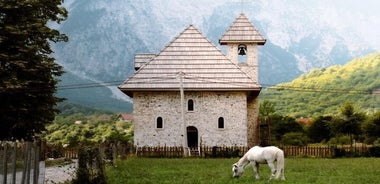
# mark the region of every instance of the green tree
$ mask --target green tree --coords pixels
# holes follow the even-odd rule
[[[332,122],[332,126],[334,130],[337,134],[344,134],[349,136],[351,145],[353,144],[353,142],[354,136],[358,136],[361,132],[361,124],[366,118],[366,117],[363,113],[359,112],[357,112],[351,102],[347,102],[342,106],[340,115],[333,118]]]
[[[271,123],[270,125],[271,129],[271,133],[274,137],[276,141],[281,141],[281,140],[286,133],[295,132],[305,133],[304,132],[303,127],[298,123],[297,123],[293,117],[285,116],[273,115],[275,116],[271,116]]]
[[[308,138],[304,133],[300,132],[291,132],[284,134],[282,138],[282,144],[286,145],[299,146],[303,146],[307,145],[308,141]]]
[[[55,77],[62,75],[62,67],[55,63],[55,59],[51,56],[52,52],[50,45],[51,42],[59,42],[68,40],[67,36],[54,29],[48,27],[47,23],[59,23],[67,18],[67,11],[62,5],[63,0],[0,0],[0,97],[1,101],[0,106],[0,121],[1,125],[0,136],[0,140],[28,139],[32,139],[36,133],[40,133],[45,127],[45,125],[53,121],[57,111],[55,105],[63,99],[55,97],[56,85],[58,81]]]
[[[112,143],[123,142],[121,143],[133,142],[133,132],[134,128],[131,122],[119,121],[117,114],[113,115],[103,114],[96,114],[84,116],[83,114],[75,114],[65,117],[60,114],[56,118],[53,123],[46,126],[46,130],[40,135],[45,138],[50,144],[65,145],[71,147],[76,147],[82,144],[90,145],[98,143],[103,143],[105,142]]]
[[[366,142],[371,143],[373,143],[375,140],[380,138],[380,111],[378,111],[378,112],[374,114],[365,121],[362,125],[362,131],[366,138]]]
[[[268,117],[269,117],[269,116],[274,114],[275,112],[275,108],[273,103],[267,100],[265,100],[260,104],[259,113],[261,117]]]
[[[330,123],[332,119],[332,116],[320,116],[315,119],[315,120],[311,122],[310,126],[308,127],[306,131],[309,138],[311,142],[316,143],[320,142],[324,140],[327,141],[329,140],[331,136],[331,132]]]

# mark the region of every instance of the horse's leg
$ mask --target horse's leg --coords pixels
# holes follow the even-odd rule
[[[272,180],[274,178],[276,171],[276,170],[275,166],[273,162],[269,162],[268,160],[268,166],[270,167],[271,171],[271,175],[269,179],[270,180]]]
[[[284,168],[280,168],[282,169],[278,169],[276,173],[276,178],[274,179],[280,179],[280,175],[281,176],[281,180],[285,180],[285,177]]]
[[[275,175],[274,179],[278,180],[282,174],[283,173],[283,169],[279,168],[281,169],[277,169]]]
[[[252,166],[254,174],[256,179],[260,179],[259,172],[259,164],[255,162],[252,162]]]
[[[284,169],[283,167],[281,170],[281,180],[285,180],[285,176]]]
[[[284,169],[282,168],[278,168],[275,174],[275,178],[273,178],[277,180],[280,179],[281,176],[281,180],[285,180],[285,178]]]

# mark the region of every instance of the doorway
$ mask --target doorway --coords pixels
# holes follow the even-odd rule
[[[188,147],[191,148],[198,147],[198,131],[196,127],[192,126],[188,126],[187,129],[187,137]]]

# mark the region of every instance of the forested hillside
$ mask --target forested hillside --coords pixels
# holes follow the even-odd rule
[[[297,117],[307,117],[330,114],[335,114],[339,112],[339,108],[347,101],[349,101],[360,110],[366,112],[370,112],[378,111],[380,107],[380,52],[353,60],[342,66],[334,66],[322,69],[314,70],[297,78],[291,82],[286,83],[282,83],[273,87],[266,88],[261,94],[261,100],[267,100],[275,104],[276,112],[282,114]]]
[[[40,136],[44,137],[50,144],[63,145],[71,147],[75,147],[81,144],[89,145],[96,143],[101,143],[107,141],[111,142],[113,141],[132,142],[133,136],[133,127],[132,123],[128,121],[124,121],[119,119],[117,114],[109,115],[111,114],[96,114],[86,115],[80,113],[63,116],[57,116],[53,123],[46,127],[47,130]]]

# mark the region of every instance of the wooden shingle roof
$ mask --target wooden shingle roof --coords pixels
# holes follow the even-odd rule
[[[256,43],[259,45],[264,45],[266,41],[266,40],[260,33],[256,28],[242,12],[240,15],[233,23],[221,38],[218,42],[222,45],[224,45],[228,43]]]
[[[239,66],[231,62],[222,52],[197,30],[194,26],[190,25],[171,42],[158,54],[144,65],[132,76],[119,86],[119,89],[131,97],[134,91],[178,91],[180,87],[180,77],[182,73],[184,78],[182,78],[184,90],[201,91],[259,91],[261,86],[253,79],[239,68]]]

